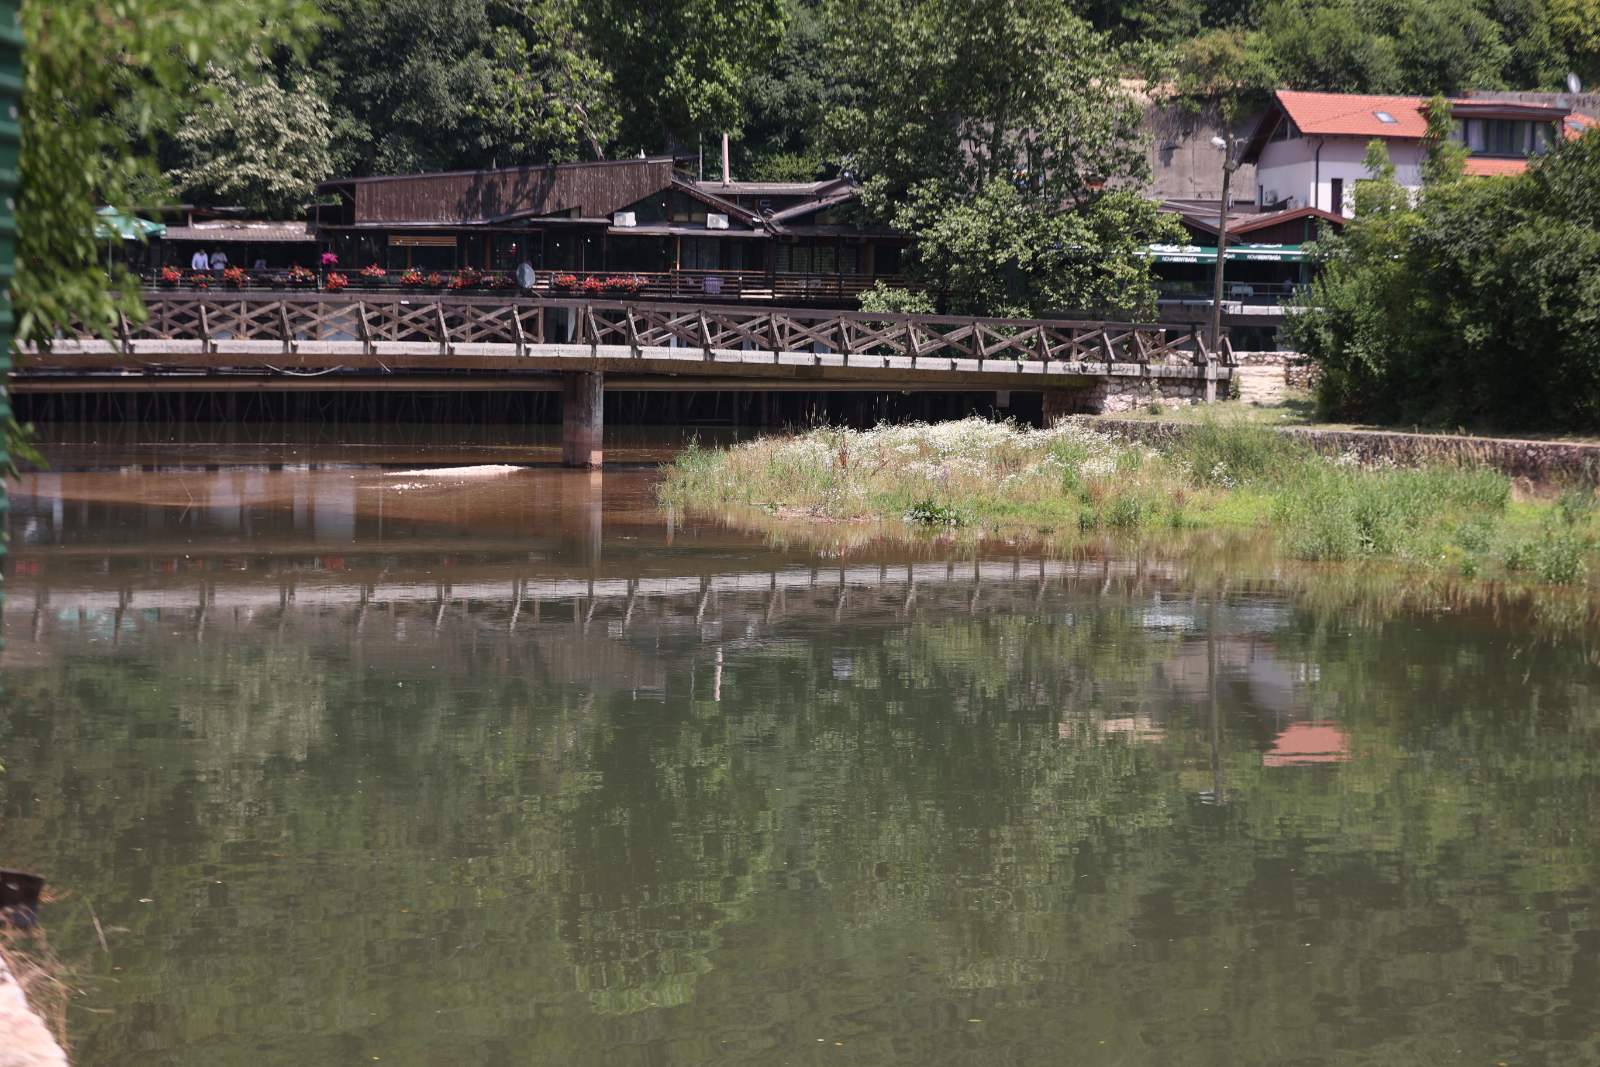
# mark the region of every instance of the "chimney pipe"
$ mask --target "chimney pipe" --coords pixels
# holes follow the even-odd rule
[[[722,132],[721,155],[722,183],[724,186],[731,184],[730,163],[729,136],[727,132]]]

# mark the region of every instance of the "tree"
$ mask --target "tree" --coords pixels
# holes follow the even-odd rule
[[[493,31],[485,0],[324,0],[328,11],[340,24],[340,31],[323,36],[316,64],[333,102],[335,125],[335,169],[342,174],[400,173],[483,165],[495,146],[485,114],[494,88]]]
[[[1148,173],[1141,132],[1142,109],[1122,87],[1118,52],[1105,37],[1052,0],[916,0],[831,1],[827,10],[834,59],[843,85],[828,122],[828,134],[845,167],[862,179],[866,210],[917,236],[909,268],[953,310],[965,313],[1147,308],[1154,297],[1141,254],[1148,243],[1175,232],[1151,204],[1121,190],[1137,186]]]
[[[1400,65],[1398,88],[1413,93],[1456,95],[1468,89],[1494,89],[1504,87],[1503,73],[1511,54],[1496,23],[1481,11],[1475,0],[1412,0],[1407,4],[1395,30],[1395,53]]]
[[[1589,82],[1600,82],[1600,0],[1549,0],[1549,17],[1554,35],[1562,44],[1575,70]]]
[[[205,203],[239,205],[254,213],[277,218],[295,217],[313,193],[315,184],[331,173],[331,120],[329,108],[312,79],[301,73],[286,90],[272,75],[258,71],[249,82],[233,72],[213,65],[209,69],[205,88],[213,106],[194,109],[183,118],[174,138],[182,163],[166,175],[176,189]]]
[[[487,99],[476,116],[487,124],[496,154],[520,160],[560,162],[578,159],[586,147],[591,157],[602,160],[619,124],[611,75],[581,29],[575,0],[496,0],[489,10],[496,23],[492,37],[492,66]]]
[[[1393,41],[1379,32],[1372,19],[1349,2],[1322,3],[1315,0],[1269,0],[1260,17],[1261,40],[1268,59],[1291,89],[1339,92],[1393,92],[1398,86],[1400,75]]]
[[[769,64],[761,66],[744,85],[746,117],[736,149],[733,169],[736,176],[758,180],[799,181],[815,179],[825,167],[820,137],[825,115],[837,91],[826,65],[826,33],[816,0],[786,0],[786,27],[781,45]]]
[[[1600,134],[1563,144],[1520,176],[1459,180],[1449,141],[1436,134],[1419,203],[1413,208],[1388,169],[1357,187],[1358,213],[1342,237],[1323,244],[1325,265],[1306,309],[1289,320],[1291,338],[1323,371],[1318,396],[1327,412],[1340,417],[1518,429],[1589,429],[1600,419],[1600,192]],[[1430,117],[1441,126],[1441,108]]]
[[[119,312],[135,319],[143,315],[136,280],[115,266],[108,285],[102,245],[95,238],[95,209],[104,204],[131,211],[146,204],[144,194],[162,183],[151,145],[159,132],[174,128],[178,116],[195,105],[203,64],[236,62],[250,49],[299,44],[316,26],[316,12],[302,0],[26,0],[20,18],[26,41],[19,169],[17,277],[11,282],[20,340],[47,344],[57,329],[78,321],[111,332]]]
[[[744,89],[755,73],[769,63],[783,36],[786,7],[781,0],[597,0],[585,7],[584,26],[617,77],[623,117],[619,138],[622,151],[674,151],[693,147],[702,135],[737,131],[745,116]]]

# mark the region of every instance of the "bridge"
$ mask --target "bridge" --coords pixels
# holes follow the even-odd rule
[[[1231,350],[1212,351],[1199,328],[1049,319],[1010,319],[661,303],[470,296],[152,290],[144,293],[148,316],[139,323],[80,324],[44,349],[28,348],[11,384],[15,393],[281,389],[352,390],[560,390],[563,408],[563,462],[570,466],[600,467],[604,389],[963,391],[1040,391],[1047,416],[1161,399],[1212,401],[1233,372]]]

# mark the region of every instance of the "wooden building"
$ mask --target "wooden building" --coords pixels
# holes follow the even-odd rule
[[[322,184],[314,225],[322,248],[333,251],[354,284],[362,268],[377,265],[390,278],[412,270],[442,280],[463,272],[486,272],[542,293],[616,291],[656,298],[853,305],[859,293],[880,278],[897,284],[904,236],[860,222],[855,188],[845,181],[796,183],[696,182],[681,173],[669,156],[611,161],[333,180]]]

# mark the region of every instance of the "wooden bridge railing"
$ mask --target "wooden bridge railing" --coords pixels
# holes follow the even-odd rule
[[[407,297],[399,294],[238,294],[156,291],[146,293],[147,319],[140,323],[120,322],[99,330],[82,324],[73,334],[77,339],[282,342],[287,350],[302,342],[419,342],[440,345],[443,352],[462,344],[504,344],[522,351],[534,345],[617,346],[634,350],[656,347],[803,352],[1057,362],[1202,365],[1230,361],[1228,352],[1211,353],[1198,329],[1113,322],[1013,319],[659,303],[454,296]]]

